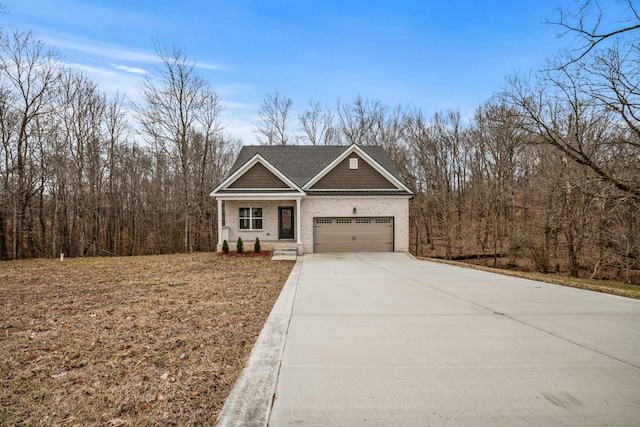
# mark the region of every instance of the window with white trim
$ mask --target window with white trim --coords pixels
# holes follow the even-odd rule
[[[242,230],[261,230],[263,227],[263,219],[262,208],[258,207],[239,207],[239,228]]]

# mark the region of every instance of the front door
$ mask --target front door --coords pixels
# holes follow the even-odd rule
[[[279,207],[279,239],[294,239],[294,207]]]

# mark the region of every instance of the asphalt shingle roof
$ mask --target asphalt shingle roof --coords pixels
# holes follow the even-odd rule
[[[243,146],[228,175],[229,177],[257,154],[261,156],[296,184],[301,187],[350,147],[348,146]],[[399,179],[397,172],[384,149],[379,146],[358,146],[395,177]]]

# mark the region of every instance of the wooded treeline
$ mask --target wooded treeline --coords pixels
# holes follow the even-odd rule
[[[386,149],[403,179],[416,192],[411,204],[411,250],[418,255],[449,257],[481,255],[501,264],[600,278],[616,278],[640,284],[640,44],[638,15],[628,1],[629,16],[615,21],[629,23],[627,27],[601,32],[602,16],[598,15],[593,28],[586,27],[592,4],[588,2],[574,15],[561,14],[558,25],[578,36],[579,48],[550,61],[540,72],[508,78],[505,90],[478,107],[473,117],[462,117],[458,111],[448,110],[428,115],[417,109],[385,105],[374,99],[362,98],[329,106],[314,101],[295,111],[293,100],[278,93],[266,96],[259,110],[254,130],[260,144],[344,144],[381,145]],[[240,143],[224,133],[219,121],[221,101],[180,52],[157,49],[162,62],[141,86],[141,104],[132,107],[125,97],[106,98],[90,80],[63,68],[55,55],[29,33],[3,34],[0,50],[0,127],[4,160],[0,166],[0,258],[5,259],[57,255],[62,251],[72,256],[112,254],[128,255],[214,249],[217,240],[215,204],[208,197],[209,190],[225,175]]]
[[[0,259],[57,256],[62,252],[70,256],[101,255],[134,255],[212,249],[217,244],[215,207],[207,194],[233,161],[239,143],[225,135],[218,122],[221,105],[215,93],[195,73],[193,67],[179,51],[158,51],[162,61],[153,78],[146,79],[141,90],[142,104],[134,109],[123,95],[109,99],[86,77],[63,67],[56,54],[30,33],[17,32],[2,34],[0,41],[0,136],[2,142],[0,198]],[[136,122],[147,142],[140,142],[140,135],[133,131],[132,120]]]

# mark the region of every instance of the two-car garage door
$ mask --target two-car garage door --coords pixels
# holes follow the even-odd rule
[[[371,218],[314,218],[313,240],[315,253],[326,252],[381,252],[394,250],[393,239],[393,217],[373,217]]]

